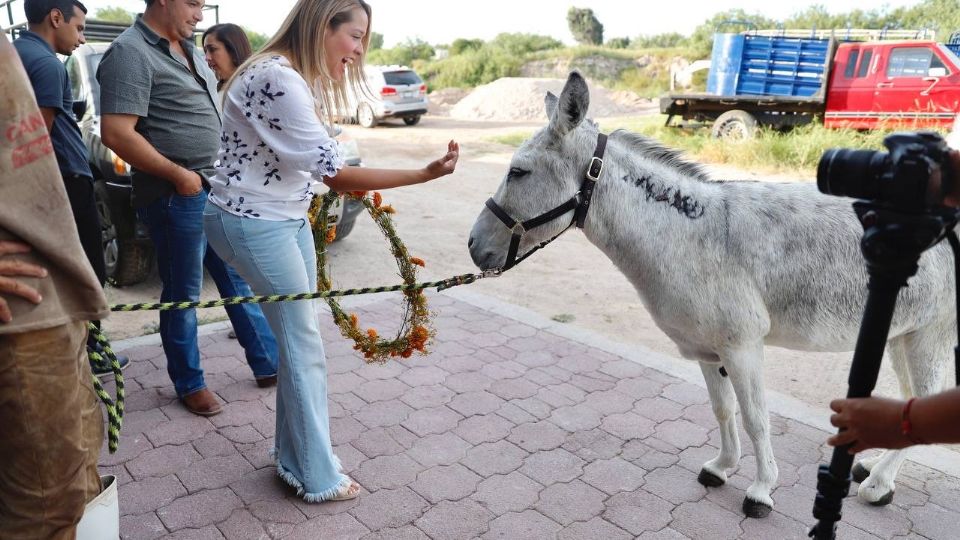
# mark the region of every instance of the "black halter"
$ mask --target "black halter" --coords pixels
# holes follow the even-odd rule
[[[593,155],[586,169],[580,190],[564,203],[553,209],[528,220],[521,222],[512,218],[491,198],[486,201],[486,206],[512,233],[511,241],[504,266],[490,271],[495,275],[510,269],[557,238],[572,226],[583,228],[587,213],[589,209],[594,188],[603,171],[603,157],[608,136],[599,132],[597,139],[597,144]],[[552,238],[540,244],[517,259],[517,254],[522,235],[565,214],[571,210],[575,211],[573,220],[569,226]]]

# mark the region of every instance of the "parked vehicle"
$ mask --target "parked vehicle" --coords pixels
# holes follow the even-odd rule
[[[418,124],[421,116],[427,113],[428,101],[426,85],[416,72],[406,66],[366,66],[365,73],[368,86],[373,95],[356,95],[353,91],[348,92],[347,111],[339,111],[338,117],[343,121],[355,122],[370,129],[386,118],[402,118],[406,125],[411,126]]]
[[[667,126],[676,117],[712,124],[712,133],[718,137],[747,138],[753,136],[758,127],[786,128],[819,119],[829,128],[875,129],[879,127],[950,128],[960,109],[960,58],[949,48],[930,39],[871,40],[867,41],[838,40],[831,37],[803,37],[749,32],[744,34],[718,33],[715,38],[706,93],[672,93],[660,99],[661,112],[668,115]]]

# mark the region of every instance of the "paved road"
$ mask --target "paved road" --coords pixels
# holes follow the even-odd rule
[[[677,369],[673,361],[645,348],[627,347],[468,291],[454,291],[429,297],[438,333],[430,356],[366,367],[325,315],[322,319],[330,374],[332,438],[345,469],[365,488],[357,501],[305,505],[277,478],[267,450],[273,445],[275,389],[257,389],[236,342],[227,338],[224,324],[205,327],[200,343],[209,386],[226,402],[224,413],[207,419],[188,414],[175,400],[156,335],[116,344],[134,360],[126,372],[129,395],[119,453],[102,457],[103,471],[119,476],[122,538],[251,539],[278,538],[451,539],[484,538],[803,539],[810,524],[816,466],[827,459],[826,432],[810,425],[795,401],[774,395],[773,438],[780,473],[775,512],[763,520],[744,519],[739,508],[754,472],[754,459],[748,442],[741,464],[724,487],[707,490],[695,481],[701,464],[717,453],[718,431],[696,370]],[[953,539],[960,516],[958,477],[909,461],[902,471],[895,501],[881,509],[847,498],[840,538]],[[388,330],[400,320],[396,297],[354,306],[364,325]]]

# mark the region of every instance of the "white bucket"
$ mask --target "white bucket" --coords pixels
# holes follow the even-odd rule
[[[103,489],[100,494],[86,505],[84,513],[77,527],[77,540],[119,540],[119,515],[118,490],[116,477],[111,475],[101,477]]]

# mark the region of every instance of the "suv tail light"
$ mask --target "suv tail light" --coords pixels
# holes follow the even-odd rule
[[[114,172],[118,175],[124,176],[130,174],[130,168],[129,164],[122,159],[111,150],[110,154],[113,166]]]
[[[427,88],[425,84],[421,84],[419,88],[419,92],[422,94],[426,93]]]
[[[397,91],[396,88],[386,86],[381,89],[381,96],[397,95]]]

